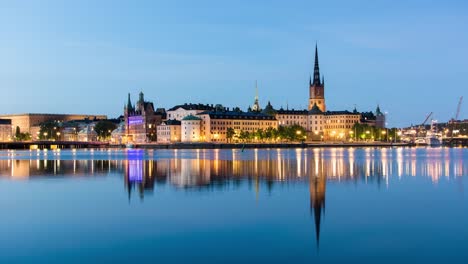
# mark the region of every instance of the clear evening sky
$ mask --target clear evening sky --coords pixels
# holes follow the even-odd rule
[[[313,69],[314,46],[318,42],[321,73],[325,75],[325,90],[328,110],[352,110],[356,104],[358,110],[374,110],[378,102],[388,115],[389,126],[401,126],[421,122],[431,110],[438,121],[445,121],[454,116],[459,97],[466,96],[460,117],[467,118],[468,97],[468,1],[246,1],[46,1],[13,1],[1,0],[0,5],[0,89],[2,96],[0,113],[83,113],[106,114],[112,117],[120,115],[128,93],[132,93],[134,102],[140,90],[158,107],[168,108],[185,102],[220,103],[226,106],[239,106],[246,109],[255,96],[254,82],[258,79],[260,104],[264,107],[269,99],[275,107],[306,108],[308,100],[308,81]]]

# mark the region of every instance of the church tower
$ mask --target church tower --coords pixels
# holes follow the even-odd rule
[[[315,58],[314,71],[313,78],[312,80],[312,76],[309,81],[310,92],[309,101],[309,105],[308,109],[311,110],[315,103],[321,111],[325,112],[326,110],[324,91],[324,79],[320,80],[320,75],[318,57],[318,51],[317,46],[316,44],[315,51]]]
[[[259,103],[258,95],[258,91],[257,80],[255,83],[256,93],[254,103],[251,108],[253,112],[260,112],[261,110]]]

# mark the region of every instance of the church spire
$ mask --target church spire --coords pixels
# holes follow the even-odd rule
[[[131,111],[133,109],[130,96],[130,93],[128,93],[128,96],[127,109]]]
[[[255,85],[256,93],[254,103],[252,107],[252,110],[256,112],[260,112],[261,110],[259,103],[258,94],[258,89],[257,80],[255,81]]]
[[[321,85],[320,76],[319,66],[318,55],[318,50],[317,45],[316,43],[315,51],[315,55],[314,72],[313,85],[317,85],[319,86]]]

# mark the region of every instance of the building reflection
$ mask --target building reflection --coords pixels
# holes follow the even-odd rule
[[[288,184],[292,182],[308,182],[309,188],[310,210],[314,220],[317,248],[320,240],[320,232],[325,206],[326,186],[327,182],[350,182],[390,186],[392,177],[398,180],[404,177],[427,177],[435,184],[442,179],[452,180],[467,174],[468,166],[461,155],[454,155],[450,149],[430,149],[426,150],[416,149],[345,149],[338,148],[334,149],[311,149],[254,151],[244,154],[234,150],[230,155],[221,157],[219,152],[215,151],[213,156],[208,157],[198,151],[195,157],[178,158],[174,155],[161,159],[148,158],[143,151],[128,151],[124,159],[108,160],[48,160],[34,159],[24,160],[8,159],[0,160],[0,176],[18,179],[30,179],[42,177],[104,177],[110,175],[119,175],[123,177],[124,185],[130,199],[135,192],[142,200],[147,194],[153,194],[155,187],[166,185],[181,189],[188,189],[200,191],[208,191],[223,187],[239,186],[243,182],[247,182],[258,193],[262,191],[262,186],[266,186],[266,191],[271,192],[276,185]]]

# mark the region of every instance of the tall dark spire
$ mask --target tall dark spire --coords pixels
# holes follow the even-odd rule
[[[315,57],[314,70],[313,85],[317,85],[319,86],[321,85],[320,76],[319,66],[318,55],[318,50],[317,45],[316,43],[315,52]]]
[[[128,93],[128,96],[127,109],[131,111],[133,109],[130,96],[130,93]]]

